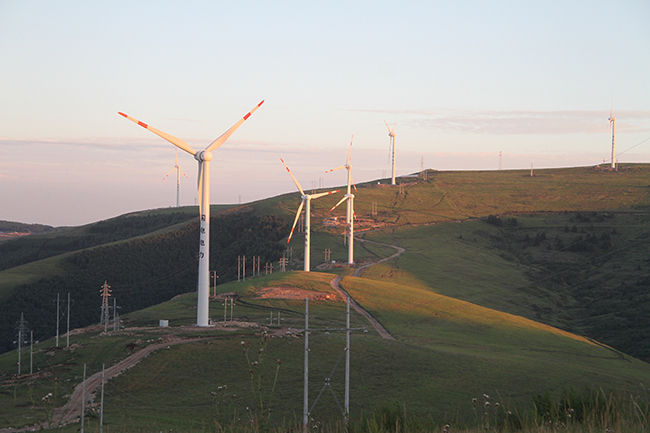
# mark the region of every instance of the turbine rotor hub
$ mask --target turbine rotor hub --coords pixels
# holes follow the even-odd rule
[[[211,161],[213,157],[212,152],[204,150],[204,151],[197,152],[195,155],[195,159],[200,162],[207,161]]]

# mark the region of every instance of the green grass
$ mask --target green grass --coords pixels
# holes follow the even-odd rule
[[[536,395],[547,393],[556,401],[564,389],[614,389],[622,396],[639,392],[650,379],[650,367],[642,362],[584,338],[529,320],[541,311],[547,324],[567,324],[567,317],[556,306],[574,302],[535,277],[551,259],[566,263],[582,263],[578,255],[522,245],[521,238],[543,231],[569,242],[575,234],[564,232],[573,215],[516,215],[519,224],[510,237],[501,228],[471,219],[510,212],[619,211],[615,225],[622,239],[637,239],[641,245],[647,221],[635,214],[649,209],[648,165],[626,165],[617,173],[588,168],[537,170],[532,179],[526,171],[472,172],[429,172],[429,180],[405,186],[405,195],[394,186],[361,185],[355,199],[356,216],[402,227],[366,234],[367,239],[401,246],[407,249],[398,259],[367,269],[360,278],[351,277],[347,267],[333,269],[330,273],[286,272],[219,285],[219,292],[235,291],[243,298],[234,306],[234,317],[263,326],[280,312],[283,326],[298,330],[303,328],[304,300],[254,298],[263,286],[293,287],[330,294],[332,273],[344,274],[342,285],[396,337],[395,341],[381,339],[360,315],[352,313],[352,327],[368,327],[368,332],[358,331],[352,335],[351,417],[370,431],[383,431],[375,410],[397,402],[413,421],[405,431],[439,431],[446,422],[460,427],[478,425],[471,400],[488,393],[504,407],[525,412]],[[98,330],[72,336],[74,349],[45,353],[52,340],[37,344],[37,377],[14,378],[16,352],[0,355],[0,426],[30,424],[47,416],[41,397],[57,388],[57,405],[78,381],[85,361],[91,374],[126,357],[125,345],[137,340],[154,342],[169,332],[184,338],[208,337],[212,339],[171,346],[156,352],[106,385],[105,431],[219,431],[219,425],[244,432],[255,413],[249,373],[240,341],[256,348],[258,328],[207,331],[189,327],[196,319],[196,295],[190,294],[122,317],[131,329],[102,337]],[[273,401],[273,422],[293,427],[302,410],[302,382],[303,336],[289,337],[275,323],[268,330],[280,332],[268,345],[269,367],[278,358],[283,360]],[[314,399],[342,352],[344,334],[326,330],[345,326],[343,301],[310,301],[310,327],[324,329],[311,335],[310,397]],[[322,228],[321,221],[332,216],[328,209],[340,199],[338,195],[312,202],[312,268],[322,261],[322,250],[330,247],[333,259],[344,262],[348,254],[337,229]],[[296,193],[227,209],[275,214],[291,219],[300,201]],[[55,258],[29,265],[16,273],[0,272],[0,287],[39,275],[57,271]],[[314,425],[333,426],[340,419],[334,398],[326,391],[314,414]],[[607,271],[630,279],[646,266],[643,248],[626,263],[606,263]],[[394,249],[370,243],[356,243],[356,262],[393,255]],[[616,431],[641,431],[631,411]],[[342,400],[342,367],[332,374],[332,388]],[[223,320],[223,303],[211,301],[211,317]],[[304,237],[293,236],[294,257],[302,256]],[[613,221],[594,222],[595,230],[611,228]],[[97,417],[90,417],[86,425],[89,430],[97,430]],[[170,320],[171,329],[157,328],[159,319]],[[379,214],[374,218],[370,215],[371,203],[377,201]],[[458,224],[423,225],[430,223],[470,219]],[[596,419],[589,427],[603,429]],[[530,423],[529,431],[544,431]],[[77,431],[78,424],[61,430]],[[582,427],[568,426],[578,433]]]
[[[431,418],[437,424],[471,425],[474,415],[470,400],[489,394],[507,408],[525,407],[535,395],[550,391],[554,399],[564,389],[590,386],[632,391],[650,380],[650,366],[577,336],[526,319],[434,293],[427,289],[347,276],[341,285],[392,332],[397,341],[380,339],[373,329],[352,333],[351,409],[353,416],[371,416],[374,410],[393,400],[405,406],[409,415],[421,419]],[[249,342],[254,354],[258,338],[251,335],[251,330],[231,331],[207,331],[177,327],[193,320],[194,295],[188,295],[124,317],[126,323],[139,327],[102,337],[97,331],[74,336],[75,351],[58,351],[51,359],[42,354],[41,371],[52,371],[52,375],[31,381],[33,397],[52,392],[52,377],[61,377],[61,393],[68,393],[78,380],[83,361],[88,363],[89,375],[125,356],[124,345],[137,339],[153,342],[166,333],[174,331],[187,338],[202,336],[213,339],[171,346],[156,352],[106,385],[105,428],[114,431],[139,431],[155,425],[159,430],[214,431],[216,422],[244,429],[255,412],[253,401],[247,364],[240,342]],[[253,298],[262,287],[294,287],[325,293],[330,291],[331,274],[287,272],[221,285],[221,291],[237,291],[245,301],[235,304],[234,317],[265,325],[271,312],[281,311],[284,327],[303,328],[304,300]],[[311,335],[311,396],[313,400],[324,383],[321,374],[329,375],[344,347],[344,333],[324,330],[344,327],[345,320],[343,301],[311,301],[310,306],[310,327],[324,329]],[[268,343],[269,365],[278,358],[283,361],[272,405],[274,422],[290,424],[301,414],[303,338],[280,334]],[[3,426],[29,422],[46,413],[41,405],[30,406],[28,381],[12,381],[8,378],[15,361],[15,352],[0,357],[3,380],[1,400]],[[340,417],[333,397],[327,392],[313,411],[314,423],[329,424]],[[334,390],[342,400],[342,365],[331,377]],[[351,326],[361,328],[369,324],[354,312]],[[211,317],[218,318],[222,307],[217,301],[211,303]],[[159,318],[170,319],[171,329],[156,328]],[[227,393],[217,388],[227,384]],[[95,417],[87,422],[96,426]]]

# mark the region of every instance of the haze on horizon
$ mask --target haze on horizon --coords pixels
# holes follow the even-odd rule
[[[0,8],[0,220],[56,225],[79,225],[138,210],[176,205],[175,179],[161,180],[174,166],[174,146],[116,114],[119,110],[202,149],[263,98],[266,102],[214,155],[212,166],[212,204],[247,202],[295,190],[279,160],[281,156],[305,188],[322,182],[326,188],[345,184],[345,174],[324,172],[344,163],[350,138],[354,133],[352,160],[354,180],[358,183],[377,179],[390,172],[385,122],[396,123],[397,175],[419,172],[422,156],[426,167],[441,170],[497,170],[502,150],[504,170],[594,165],[610,159],[611,137],[608,120],[611,101],[617,121],[617,154],[636,146],[620,156],[619,162],[650,162],[650,57],[646,54],[650,43],[650,3],[644,1],[506,2],[333,2],[318,4],[291,1],[224,4],[212,2],[92,2],[72,1],[28,3],[5,1]],[[196,204],[196,161],[179,151],[179,164],[190,179],[181,179],[181,205]]]

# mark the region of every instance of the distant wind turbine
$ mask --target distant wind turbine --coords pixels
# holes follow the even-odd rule
[[[393,150],[392,151],[392,174],[391,185],[395,185],[396,184],[395,179],[395,135],[394,131],[395,127],[395,122],[392,129],[388,126],[387,122],[385,120],[385,123],[388,129],[389,133],[390,140],[389,151]]]
[[[121,112],[119,114],[150,131],[190,154],[198,161],[198,187],[200,222],[200,230],[198,280],[197,325],[201,327],[209,326],[209,253],[210,191],[210,162],[213,157],[212,152],[223,144],[242,123],[261,106],[264,101],[262,101],[257,105],[233,126],[210,144],[203,150],[198,152],[181,139],[156,129]]]
[[[188,177],[181,169],[178,162],[177,148],[175,148],[175,164],[174,168],[162,179],[164,180],[175,170],[177,170],[177,202],[176,207],[180,207],[180,195],[179,191],[180,187],[180,176],[181,172],[187,179]]]
[[[349,227],[348,250],[348,264],[354,264],[354,221],[355,217],[354,210],[354,194],[350,193],[352,185],[357,192],[356,184],[355,186],[351,174],[351,158],[352,138],[351,141],[347,159],[347,160],[345,165],[326,171],[326,173],[345,168],[347,171],[347,193],[331,210],[331,211],[338,207],[342,202],[347,200],[347,207],[346,222]]]
[[[611,169],[614,170],[616,169],[615,150],[615,127],[616,119],[613,115],[613,100],[612,103],[610,110],[609,124],[612,125],[612,148],[611,165]]]
[[[294,176],[282,158],[281,160],[283,164],[290,175],[302,196],[302,200],[297,211],[296,215],[287,243],[289,243],[293,234],[294,230],[302,211],[303,207],[306,202],[305,217],[305,249],[304,272],[310,272],[310,222],[311,200],[324,196],[339,192],[339,190],[314,194],[306,194],[300,184]]]

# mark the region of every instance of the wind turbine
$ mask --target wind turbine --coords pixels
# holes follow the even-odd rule
[[[324,196],[339,192],[339,190],[313,194],[306,194],[299,183],[283,160],[282,158],[281,161],[290,175],[302,196],[302,200],[297,211],[296,215],[287,243],[291,242],[290,241],[304,205],[306,202],[305,219],[305,250],[304,271],[309,273],[310,269],[310,216],[311,200]]]
[[[351,140],[350,147],[348,154],[347,160],[345,165],[326,171],[326,173],[345,168],[347,171],[347,193],[331,210],[331,211],[338,207],[342,202],[347,200],[347,207],[346,222],[349,226],[348,250],[348,264],[354,264],[354,243],[353,239],[354,229],[354,221],[355,217],[354,210],[354,194],[350,193],[352,185],[357,192],[356,184],[355,186],[351,175],[351,166],[350,162],[351,158],[352,138]]]
[[[210,193],[210,162],[213,157],[212,152],[223,144],[245,120],[261,106],[264,101],[262,101],[257,105],[233,126],[201,151],[194,150],[191,146],[181,139],[156,129],[121,112],[119,114],[150,131],[190,154],[198,161],[198,187],[200,222],[200,230],[198,278],[197,325],[201,327],[209,326],[209,251]]]
[[[615,126],[616,118],[613,117],[613,102],[612,100],[612,105],[610,109],[610,113],[609,122],[612,126],[612,148],[611,165],[611,169],[614,170],[616,169],[615,150]]]
[[[395,133],[394,135],[395,122],[392,129],[388,126],[387,122],[385,120],[385,123],[388,129],[389,133],[390,140],[389,151],[392,149],[392,176],[391,185],[395,185]]]
[[[163,179],[164,180],[175,170],[177,170],[177,203],[176,207],[179,207],[180,197],[179,191],[180,185],[180,176],[181,172],[187,179],[188,177],[180,168],[178,161],[177,148],[175,148],[175,160],[176,164],[174,167]]]

